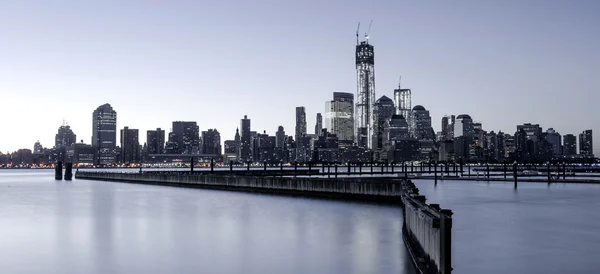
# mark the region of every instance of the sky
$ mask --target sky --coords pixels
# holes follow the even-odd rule
[[[201,130],[217,128],[223,140],[231,139],[245,114],[252,120],[252,130],[273,134],[281,124],[289,136],[294,134],[295,106],[306,106],[309,133],[313,133],[316,113],[324,112],[325,104],[336,91],[356,93],[355,51],[357,22],[361,22],[361,37],[372,19],[369,42],[375,47],[375,87],[377,97],[385,95],[391,98],[402,74],[402,88],[411,88],[413,105],[421,104],[430,111],[435,132],[440,131],[442,115],[467,113],[485,129],[514,134],[517,124],[538,123],[545,129],[552,127],[562,134],[577,134],[586,129],[594,129],[595,153],[600,153],[600,1],[509,0],[401,1],[308,0],[302,1],[271,0],[236,1],[66,0],[0,1],[0,152],[32,147],[38,139],[44,147],[52,147],[58,128],[66,120],[80,140],[91,143],[92,113],[99,105],[109,102],[118,113],[117,127],[140,128],[140,141],[144,143],[146,130],[157,128],[170,129],[172,121],[197,121]]]

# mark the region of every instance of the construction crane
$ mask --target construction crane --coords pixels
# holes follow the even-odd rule
[[[359,35],[360,23],[359,21],[358,26],[356,32],[357,46],[359,43]]]
[[[365,38],[368,43],[369,36],[368,36],[370,32],[371,27],[373,22],[373,20],[371,20],[367,31],[365,34]]]

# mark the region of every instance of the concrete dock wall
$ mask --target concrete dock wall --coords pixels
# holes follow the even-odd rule
[[[415,263],[422,273],[433,273],[448,274],[452,272],[451,261],[451,243],[452,213],[450,210],[442,209],[436,204],[427,205],[425,202],[425,196],[420,196],[418,190],[411,181],[405,181],[403,185],[402,203],[404,207],[404,214],[403,235],[408,248]]]
[[[402,185],[402,180],[385,178],[321,178],[242,176],[218,174],[140,173],[123,173],[78,171],[75,176],[77,179],[100,180],[149,184],[205,188],[229,190],[261,192],[273,193],[294,194],[306,196],[323,196],[364,200],[370,200],[397,203],[401,203]]]

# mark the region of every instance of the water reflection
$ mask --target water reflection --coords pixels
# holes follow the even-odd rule
[[[410,263],[400,236],[401,214],[400,208],[365,204],[230,192],[90,181],[55,182],[51,171],[23,173],[2,170],[0,182],[0,236],[0,269],[5,273],[303,273],[414,273],[405,269]]]

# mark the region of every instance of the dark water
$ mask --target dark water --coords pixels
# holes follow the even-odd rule
[[[440,181],[435,188],[433,181],[415,181],[421,193],[426,195],[429,202],[441,204],[442,208],[451,208],[455,214],[453,218],[453,273],[557,273],[600,273],[600,185],[576,184],[520,183],[516,191],[511,183],[489,182]]]
[[[52,170],[0,170],[0,273],[303,273],[413,273],[414,269],[407,256],[401,237],[402,214],[400,208],[376,205],[219,191],[75,180],[71,182],[54,181]]]

